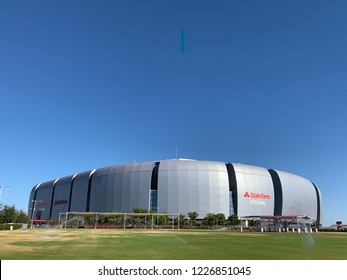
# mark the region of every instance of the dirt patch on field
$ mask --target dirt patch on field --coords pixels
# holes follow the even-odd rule
[[[31,252],[35,249],[29,246],[21,246],[17,245],[18,243],[35,242],[37,238],[35,235],[31,234],[27,234],[26,232],[10,231],[3,231],[5,232],[0,232],[0,242],[1,252],[21,253],[19,254]]]

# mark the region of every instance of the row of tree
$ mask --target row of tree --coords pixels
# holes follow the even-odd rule
[[[227,219],[223,213],[209,213],[202,219],[197,220],[199,215],[197,211],[187,212],[187,216],[182,214],[178,215],[174,220],[175,224],[182,228],[185,227],[195,227],[199,226],[206,227],[217,227],[226,225],[230,225],[234,226],[240,224],[240,222],[237,215],[231,215]],[[159,215],[155,215],[149,220],[150,215],[146,217],[141,215],[137,216],[127,217],[126,221],[128,225],[141,226],[139,225],[147,223],[149,224],[154,222],[155,225],[159,225],[164,226],[171,224],[172,220],[167,216],[163,215],[157,214]],[[98,223],[105,224],[109,223],[114,224],[124,224],[124,216],[120,213],[113,213],[116,215],[112,216],[108,215],[104,216],[101,214],[97,217]],[[156,211],[149,211],[143,208],[134,208],[132,212],[142,214],[146,213],[151,214],[156,214]],[[87,224],[95,224],[95,216],[88,215],[84,217],[84,222]]]
[[[209,213],[205,216],[203,220],[198,222],[197,219],[199,215],[197,211],[187,212],[187,218],[185,215],[181,214],[178,216],[175,222],[182,226],[187,226],[189,227],[199,225],[210,227],[217,226],[221,226],[226,224],[233,225],[239,225],[239,220],[237,215],[231,215],[227,219],[223,213]],[[28,215],[22,210],[17,210],[14,205],[4,205],[0,204],[0,224],[11,223],[28,223],[29,219]],[[117,217],[115,214],[115,217],[99,216],[99,222],[104,223],[122,223],[123,221],[122,216]],[[166,216],[158,216],[156,223],[162,225],[170,224],[169,218]],[[145,208],[134,208],[133,211],[135,213],[149,213]],[[93,216],[85,216],[85,223],[93,223],[94,221]],[[132,221],[141,223],[144,218],[143,217],[135,218]],[[151,211],[150,213],[156,213],[156,211]]]
[[[225,221],[226,219],[224,214],[222,213],[215,214],[213,213],[208,213],[205,218],[208,218],[208,220],[212,219],[213,220],[221,220]],[[133,208],[133,212],[136,213],[157,213],[157,211],[154,211],[148,212],[148,210],[144,208]],[[190,220],[195,221],[199,215],[198,212],[194,211],[192,212],[188,212],[187,215]],[[227,220],[228,220],[234,224],[237,225],[239,220],[238,221],[238,217],[236,214],[232,214],[234,215],[229,216]],[[183,214],[179,215],[183,218],[185,218],[185,215],[181,215]]]
[[[16,209],[14,205],[6,205],[1,204],[0,207],[0,224],[13,223],[28,223],[29,221],[28,215],[22,210],[20,210]]]
[[[225,224],[234,225],[238,225],[241,223],[240,222],[237,215],[235,214],[231,215],[227,219],[223,213],[208,213],[204,218],[201,223],[202,226],[209,226],[209,227],[225,225]],[[178,216],[177,221],[180,225],[184,225],[193,226],[197,224],[197,219],[199,215],[197,211],[187,212],[188,219],[185,215],[181,214]],[[141,208],[134,208],[133,211],[135,213],[148,213],[147,209]],[[152,213],[156,213],[156,211],[152,211]]]

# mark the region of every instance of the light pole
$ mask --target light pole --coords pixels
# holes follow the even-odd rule
[[[31,228],[33,228],[33,223],[34,215],[37,201],[38,202],[42,202],[42,200],[32,200],[32,202],[34,202],[33,210],[31,220]]]
[[[8,187],[12,188],[14,186],[12,185],[0,185],[0,204],[2,200],[2,192],[4,187]]]

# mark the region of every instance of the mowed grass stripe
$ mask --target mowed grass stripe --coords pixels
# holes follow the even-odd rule
[[[57,259],[78,260],[108,259],[131,260],[177,260],[202,259],[211,260],[215,259],[254,260],[286,260],[323,259],[330,260],[347,259],[347,233],[315,233],[310,236],[306,234],[284,233],[269,233],[217,231],[183,230],[140,230],[66,229],[34,229],[36,230],[0,231],[0,258],[4,260],[9,259],[53,260]]]

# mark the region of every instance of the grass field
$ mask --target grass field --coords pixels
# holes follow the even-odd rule
[[[27,229],[29,230],[0,231],[0,259],[5,260],[114,260],[216,260],[305,260],[347,260],[347,233],[316,233],[312,234],[282,233],[235,232],[225,231],[177,230],[135,230],[87,229]]]

